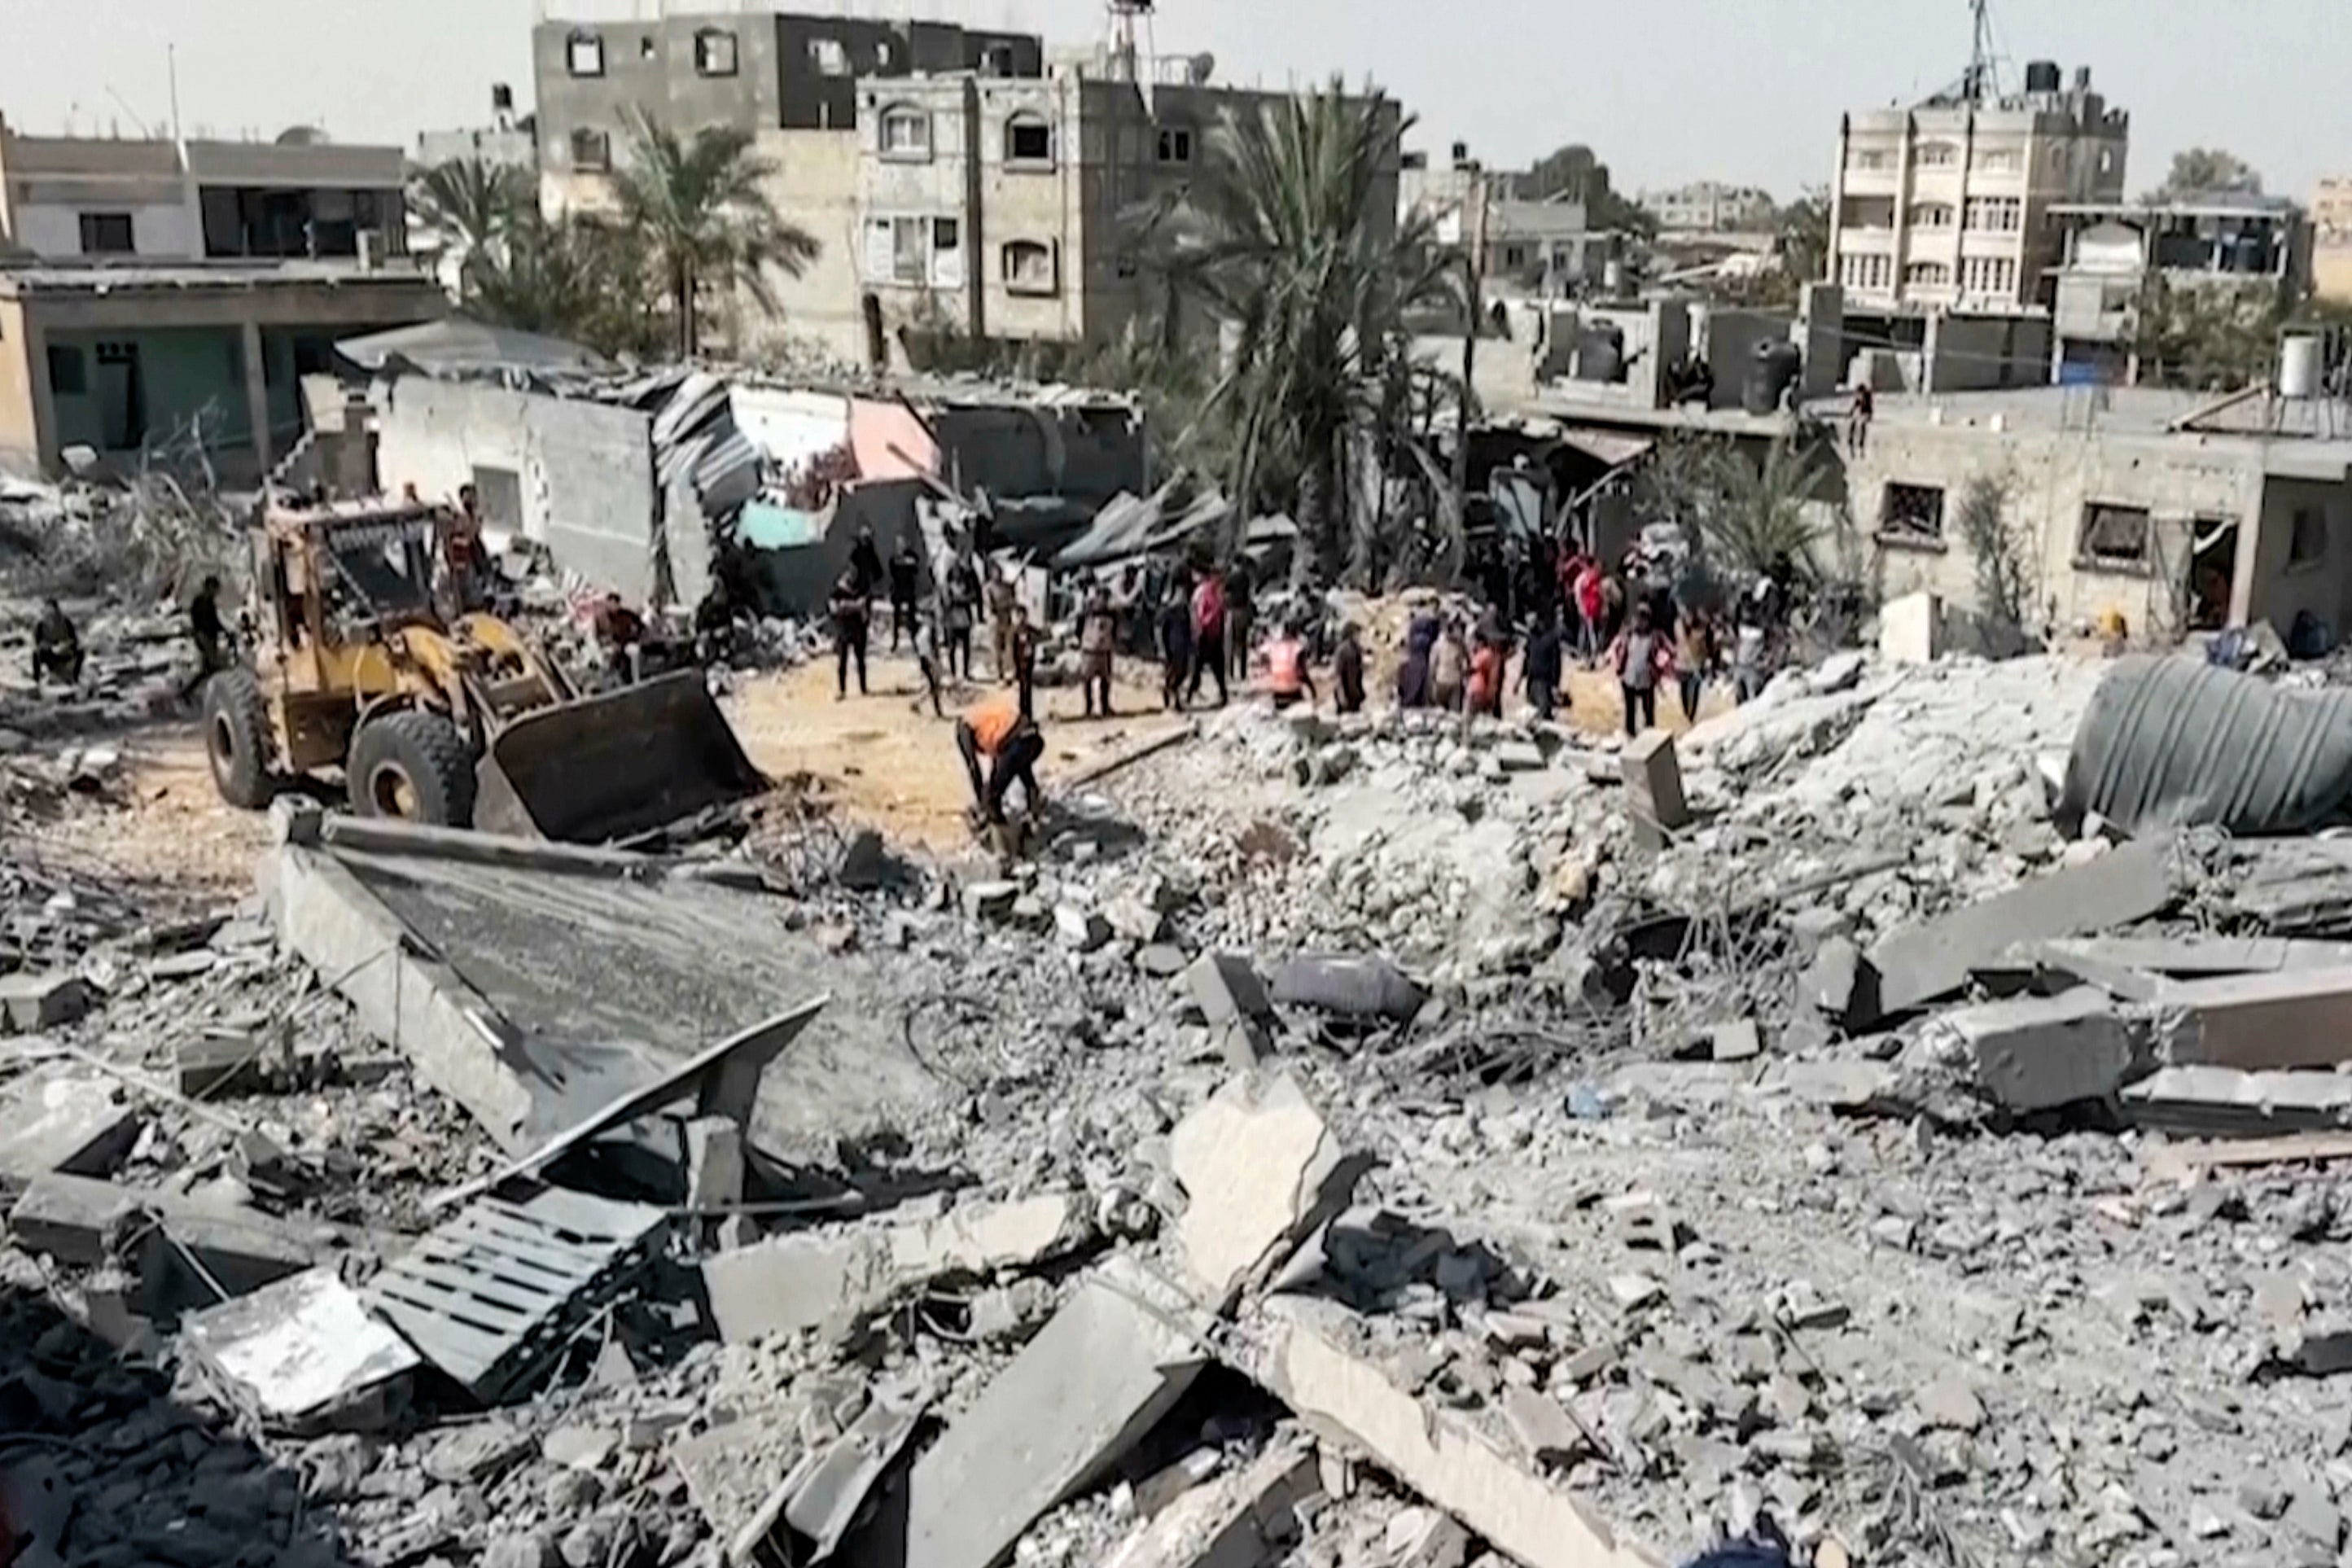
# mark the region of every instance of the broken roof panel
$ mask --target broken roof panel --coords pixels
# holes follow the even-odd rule
[[[437,376],[594,374],[611,371],[611,363],[585,346],[564,340],[454,317],[338,341],[337,351],[346,359],[371,374],[406,371]]]

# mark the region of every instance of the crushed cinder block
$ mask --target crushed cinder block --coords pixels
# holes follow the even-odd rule
[[[0,1026],[8,1031],[31,1032],[61,1026],[82,1016],[90,1006],[91,995],[88,983],[77,974],[34,972],[22,972],[0,977]]]
[[[232,1296],[246,1293],[324,1261],[336,1244],[331,1232],[245,1209],[208,1204],[180,1194],[53,1173],[32,1181],[9,1214],[9,1231],[19,1247],[71,1263],[91,1266],[105,1262],[118,1244],[136,1246],[137,1268],[152,1317],[184,1300],[208,1305],[218,1299],[203,1280],[193,1277],[183,1252]],[[138,1224],[143,1215],[156,1224]]]
[[[1185,1492],[1128,1536],[1109,1555],[1107,1568],[1253,1568],[1279,1560],[1304,1534],[1297,1513],[1300,1503],[1321,1494],[1315,1454],[1303,1443],[1278,1443],[1250,1466]]]
[[[1185,972],[1185,985],[1212,1027],[1244,1018],[1261,1018],[1271,1016],[1272,1006],[1263,982],[1247,958],[1229,953],[1203,952]]]
[[[1528,1568],[1655,1568],[1648,1555],[1617,1541],[1612,1530],[1566,1489],[1556,1486],[1501,1449],[1460,1413],[1427,1406],[1381,1368],[1349,1348],[1352,1314],[1332,1302],[1286,1297],[1269,1304],[1269,1339],[1262,1380],[1304,1419],[1338,1427],[1410,1489]]]
[[[701,1271],[716,1324],[723,1339],[736,1342],[814,1330],[845,1329],[888,1305],[898,1293],[930,1279],[1034,1266],[1068,1249],[1087,1234],[1085,1201],[1075,1194],[1050,1194],[1004,1204],[964,1205],[937,1219],[843,1232],[779,1237],[704,1260]]]
[[[1171,1168],[1190,1198],[1179,1228],[1188,1271],[1203,1301],[1226,1306],[1255,1272],[1280,1260],[1309,1232],[1345,1206],[1363,1169],[1362,1162],[1349,1160],[1295,1079],[1286,1074],[1250,1073],[1236,1077],[1177,1125],[1170,1142]]]
[[[1799,982],[1800,999],[1827,1017],[1850,1025],[1876,1012],[1877,978],[1853,942],[1842,935],[1832,935],[1821,941]]]
[[[141,1118],[120,1081],[93,1073],[58,1073],[37,1076],[24,1082],[0,1107],[0,1171],[24,1180],[50,1172],[93,1177],[107,1175],[129,1151],[140,1131]]]
[[[905,1568],[994,1568],[1038,1516],[1101,1477],[1165,1415],[1207,1363],[1210,1321],[1181,1289],[1123,1256],[1104,1264],[916,1463],[910,1472],[903,1531]]]
[[[1965,1043],[1976,1064],[1979,1082],[2000,1103],[2016,1111],[2034,1111],[2086,1100],[2108,1100],[2120,1087],[2133,1062],[2129,1029],[2110,998],[2099,990],[2083,985],[2053,997],[2021,997],[1957,1010],[1939,1020]]]
[[[2352,966],[2249,974],[2174,984],[2160,992],[2159,1050],[2164,1058],[2177,1064],[2203,1064],[2252,1069],[2331,1067],[2352,1059]]]
[[[378,1430],[403,1414],[410,1381],[422,1361],[401,1337],[370,1314],[358,1294],[341,1282],[333,1268],[317,1268],[264,1287],[252,1294],[183,1319],[179,1342],[184,1356],[192,1358],[236,1406],[268,1427],[303,1435],[330,1430]]]
[[[2036,879],[1936,920],[1898,930],[1877,942],[1868,954],[1879,984],[1868,1015],[1850,1020],[1859,1026],[1877,1016],[1906,1012],[1961,990],[1973,970],[2021,944],[2110,930],[2160,914],[2174,900],[2172,840],[2158,837],[2123,846],[2088,864]]]
[[[1688,826],[1692,818],[1685,800],[1674,737],[1664,730],[1651,729],[1626,744],[1622,759],[1628,810],[1633,820],[1637,840],[1652,849],[1662,847],[1667,836]]]

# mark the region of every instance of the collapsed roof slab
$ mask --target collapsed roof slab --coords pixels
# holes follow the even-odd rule
[[[463,1106],[509,1155],[520,1155],[619,1098],[679,1068],[712,1045],[829,991],[835,1001],[765,1072],[747,1131],[761,1152],[784,1160],[829,1160],[839,1141],[904,1123],[940,1105],[947,1089],[904,1042],[887,985],[868,959],[826,954],[812,938],[786,927],[783,900],[686,872],[671,862],[539,845],[528,859],[492,864],[449,855],[441,840],[476,836],[416,833],[415,848],[281,845],[265,872],[283,939],[355,1005],[362,1027],[407,1054],[425,1080]]]

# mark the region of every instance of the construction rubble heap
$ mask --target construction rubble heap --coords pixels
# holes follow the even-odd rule
[[[1679,736],[1621,744],[1535,724],[1231,710],[1063,791],[1040,854],[1015,867],[929,860],[820,819],[670,859],[350,819],[280,804],[250,898],[188,919],[142,918],[33,877],[1,873],[0,1184],[8,1196],[0,1375],[0,1502],[23,1563],[702,1565],[1574,1568],[1679,1563],[1717,1541],[1778,1537],[1797,1563],[2323,1564],[2344,1560],[2352,1438],[2352,847],[2326,834],[2253,837],[2065,811],[2068,757],[2106,668],[2057,658],[1900,667],[1843,654]]]

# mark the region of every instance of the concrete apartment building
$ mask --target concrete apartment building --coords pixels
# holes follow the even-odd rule
[[[1455,143],[1449,163],[1433,168],[1425,153],[1404,153],[1399,174],[1397,205],[1400,221],[1421,216],[1430,220],[1437,244],[1465,249],[1478,244],[1485,288],[1489,296],[1531,300],[1558,300],[1580,296],[1602,283],[1607,262],[1619,255],[1618,236],[1591,229],[1586,205],[1568,199],[1533,200],[1507,196],[1511,174],[1489,171],[1468,156],[1466,144]]]
[[[22,136],[0,121],[0,465],[56,471],[68,447],[121,459],[199,424],[221,470],[235,479],[258,476],[302,434],[299,377],[328,368],[337,338],[440,315],[443,297],[404,258],[404,163],[399,148],[334,145],[298,130],[271,143]]]
[[[2308,215],[2313,235],[2312,289],[2317,299],[2352,303],[2352,175],[2322,178],[2315,185]]]
[[[1706,179],[1680,186],[1641,193],[1636,203],[1654,217],[1663,234],[1750,232],[1770,229],[1777,208],[1770,194],[1758,187],[1737,185]]]
[[[2151,280],[2169,288],[2261,291],[2291,308],[2310,288],[2313,230],[2300,208],[2285,198],[2228,194],[2154,204],[2061,202],[2048,209],[2062,236],[2062,259],[2053,271],[2053,380],[2137,384],[2139,368],[2128,347],[2136,304]]]
[[[2049,303],[2048,272],[2061,261],[2062,235],[2050,212],[2056,204],[2122,201],[2129,119],[2092,89],[2088,68],[2079,68],[2067,88],[2055,63],[2036,60],[2026,67],[2023,91],[1996,98],[1940,94],[1912,107],[1853,111],[1842,119],[1831,208],[1831,278],[1845,289],[1849,311],[2013,311]]]
[[[781,213],[815,236],[823,250],[800,279],[772,279],[780,319],[738,311],[730,334],[738,353],[806,344],[846,363],[880,364],[900,358],[907,342],[942,332],[1013,343],[1096,344],[1116,336],[1142,306],[1146,289],[1123,217],[1139,203],[1199,177],[1209,132],[1226,112],[1246,111],[1279,97],[1211,84],[1193,62],[1177,62],[1169,80],[1115,54],[1047,66],[1041,38],[947,25],[750,13],[622,24],[549,22],[535,29],[542,202],[552,211],[606,201],[613,165],[626,151],[626,110],[646,109],[682,131],[722,123],[747,128],[776,169],[770,191]],[[1394,211],[1392,185],[1379,210]]]

